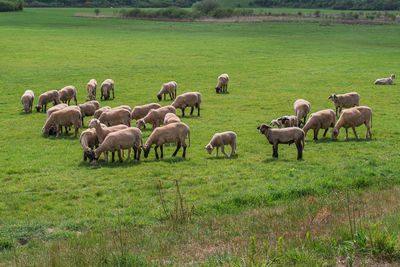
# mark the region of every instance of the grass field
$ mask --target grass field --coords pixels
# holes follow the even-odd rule
[[[76,232],[100,231],[104,225],[130,225],[149,227],[158,226],[161,209],[156,181],[162,181],[167,199],[172,200],[176,194],[173,180],[177,178],[187,203],[195,206],[194,221],[207,216],[236,216],[253,209],[263,208],[293,201],[304,196],[320,196],[336,190],[350,189],[387,188],[399,184],[400,162],[399,86],[377,87],[372,84],[376,78],[386,77],[400,69],[399,56],[400,29],[397,25],[375,26],[359,25],[355,26],[341,25],[320,26],[312,23],[180,23],[74,17],[74,13],[86,13],[81,9],[26,9],[19,13],[0,13],[0,73],[1,85],[0,136],[0,241],[13,240],[32,245],[19,248],[28,250],[40,247],[35,240],[43,242],[58,238],[73,239],[72,234]],[[77,137],[45,138],[40,135],[46,115],[42,113],[22,114],[20,98],[24,91],[30,89],[35,92],[35,103],[42,92],[72,84],[77,87],[79,104],[86,100],[86,84],[93,77],[99,82],[111,77],[115,82],[115,101],[101,101],[102,106],[139,105],[156,101],[156,96],[162,83],[171,80],[178,81],[178,92],[199,91],[203,94],[202,115],[182,119],[191,129],[191,144],[186,159],[170,157],[175,147],[166,147],[164,160],[157,161],[153,152],[139,163],[130,161],[92,166],[82,160],[82,150]],[[312,112],[334,107],[327,98],[332,93],[356,91],[361,95],[360,104],[373,108],[373,140],[365,141],[365,126],[356,129],[362,140],[357,141],[351,132],[349,141],[345,141],[343,128],[336,142],[327,137],[312,142],[312,132],[307,136],[303,161],[297,161],[295,146],[280,145],[278,160],[272,159],[272,148],[256,129],[259,124],[293,112],[292,105],[297,98],[304,98],[311,102]],[[204,148],[215,132],[234,130],[238,135],[237,157],[228,159],[208,155]],[[229,94],[215,95],[216,79],[222,72],[230,75]],[[7,251],[0,254],[0,260],[8,260],[14,256]],[[150,133],[147,129],[144,133],[145,141]]]

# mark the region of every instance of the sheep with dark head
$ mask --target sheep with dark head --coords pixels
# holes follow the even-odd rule
[[[335,125],[336,117],[334,112],[331,108],[327,110],[322,110],[311,114],[307,122],[303,128],[302,128],[306,136],[308,131],[313,128],[314,134],[314,140],[318,140],[318,133],[320,129],[325,129],[325,131],[323,135],[323,137],[325,137],[329,128],[330,127],[334,127]]]
[[[296,115],[298,122],[298,127],[302,127],[301,126],[302,123],[304,125],[306,121],[307,115],[310,112],[311,106],[309,102],[303,99],[299,99],[295,101],[294,106],[294,111]],[[303,118],[303,122],[302,120]]]
[[[166,83],[162,84],[161,88],[158,94],[157,95],[158,100],[161,101],[162,99],[162,95],[164,95],[164,100],[166,100],[166,95],[169,94],[171,100],[175,99],[176,98],[177,90],[177,83],[174,81],[173,81]]]
[[[194,108],[196,107],[198,110],[198,116],[200,116],[200,105],[202,101],[202,97],[201,93],[197,92],[189,92],[178,96],[175,100],[171,105],[172,106],[176,109],[180,108],[182,111],[182,117],[184,117],[184,112],[186,108],[187,107],[191,107],[191,110],[190,115],[193,115]]]
[[[215,89],[216,89],[216,93],[226,93],[227,91],[228,84],[229,80],[229,78],[228,74],[221,74],[218,78],[218,83]]]
[[[88,96],[86,96],[90,99],[88,100],[96,100],[96,96],[97,82],[95,79],[91,79],[88,83],[87,86]]]
[[[21,102],[23,106],[23,111],[24,109],[25,113],[32,113],[32,110],[34,98],[34,92],[31,90],[26,90],[22,96],[21,98]]]
[[[372,134],[370,128],[372,128],[372,109],[366,106],[359,106],[343,111],[339,119],[334,127],[331,132],[332,134],[332,139],[336,139],[339,133],[340,127],[344,127],[346,131],[346,140],[348,140],[348,128],[352,128],[356,138],[358,140],[358,136],[356,132],[355,127],[365,124],[367,130],[366,134],[366,138],[372,138]]]
[[[115,98],[114,93],[114,81],[111,79],[106,79],[101,85],[101,99],[107,100],[110,98],[111,90],[113,94],[113,99]]]
[[[51,90],[44,93],[39,96],[38,105],[36,106],[35,107],[37,111],[38,112],[42,111],[46,112],[47,106],[47,104],[53,102],[53,106],[54,105],[60,104],[60,100],[58,91],[56,90]]]
[[[69,106],[70,104],[70,100],[73,98],[75,102],[75,105],[77,105],[76,89],[74,86],[70,85],[71,86],[67,86],[59,90],[59,95],[60,101],[64,103],[68,103]]]
[[[327,99],[331,99],[334,103],[336,110],[336,117],[338,117],[338,108],[339,110],[339,117],[343,108],[349,108],[357,106],[359,106],[359,102],[360,96],[357,92],[351,92],[349,93],[335,95],[337,94],[331,94]]]

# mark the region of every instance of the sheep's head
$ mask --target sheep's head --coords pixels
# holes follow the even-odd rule
[[[211,144],[207,144],[209,145],[205,146],[205,148],[209,154],[211,154],[213,150],[213,146]]]
[[[151,146],[145,144],[143,147],[144,157],[147,158],[150,150]]]
[[[336,95],[334,94],[332,94],[327,98],[330,99],[333,101],[335,101]]]
[[[270,124],[270,126],[276,126],[280,128],[282,125],[281,121],[279,119],[277,120],[272,120]]]
[[[42,131],[43,136],[48,137],[49,135],[49,130],[48,130],[44,127],[43,126]]]
[[[140,129],[144,127],[145,125],[145,123],[143,119],[140,119],[136,121],[137,127],[138,128]]]
[[[332,139],[336,139],[339,134],[339,130],[334,128],[334,129],[331,130],[332,138]]]
[[[157,97],[160,102],[162,99],[162,94],[160,93],[156,95],[158,96]]]
[[[219,93],[220,89],[219,87],[214,88],[216,89],[216,93]]]
[[[89,158],[91,162],[93,161],[97,161],[99,157],[96,157],[96,155],[94,151],[92,150],[88,150],[84,152],[87,157],[88,158]]]
[[[37,111],[38,112],[42,111],[41,110],[41,106],[40,105],[36,105],[35,108]]]
[[[89,128],[94,128],[98,125],[100,125],[100,121],[97,119],[93,119],[88,122],[89,124]]]
[[[393,80],[395,78],[395,74],[391,74],[390,78]]]
[[[270,128],[271,130],[271,127],[263,123],[264,124],[262,124],[259,126],[257,128],[261,134],[265,134]]]

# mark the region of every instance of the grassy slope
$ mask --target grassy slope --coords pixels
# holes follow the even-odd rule
[[[1,135],[0,142],[0,180],[2,184],[0,208],[0,223],[5,230],[15,224],[17,231],[31,225],[84,230],[104,221],[114,222],[118,213],[127,224],[134,216],[136,223],[147,224],[157,222],[159,210],[156,182],[160,178],[168,188],[167,196],[173,195],[172,179],[178,179],[187,198],[194,203],[199,214],[234,212],[241,207],[270,204],[280,199],[288,199],[312,193],[318,194],[336,188],[368,186],[374,184],[388,185],[399,182],[399,144],[400,126],[394,122],[398,121],[398,86],[378,87],[371,85],[375,78],[386,76],[399,68],[398,56],[399,28],[395,26],[355,26],[337,25],[322,27],[315,24],[252,23],[248,24],[169,23],[112,19],[74,18],[72,14],[84,12],[71,9],[27,9],[20,13],[0,14],[0,32],[2,93],[0,120]],[[191,128],[192,146],[189,150],[187,160],[171,159],[174,147],[165,149],[166,159],[155,161],[153,152],[138,164],[131,162],[108,164],[92,167],[82,161],[82,151],[78,140],[72,137],[60,138],[42,138],[40,134],[46,115],[36,113],[25,115],[21,113],[20,95],[27,89],[35,90],[36,100],[41,92],[71,84],[77,86],[79,103],[85,100],[85,85],[93,77],[99,82],[112,77],[116,83],[116,100],[100,104],[114,106],[122,104],[135,105],[154,102],[161,83],[170,80],[178,81],[178,93],[197,90],[203,94],[202,116],[183,119]],[[354,90],[361,94],[361,104],[370,106],[374,111],[372,141],[344,141],[344,130],[339,137],[339,141],[333,142],[328,138],[313,143],[311,133],[307,138],[303,162],[296,161],[295,147],[280,146],[280,160],[271,159],[272,148],[256,130],[258,124],[292,112],[292,104],[296,98],[305,98],[311,102],[313,112],[334,106],[326,98],[332,92],[342,93]],[[207,154],[204,148],[214,133],[227,130],[236,131],[238,135],[238,157],[233,159],[218,159]],[[228,95],[215,95],[216,76],[224,72],[229,73],[231,80]],[[365,137],[365,127],[359,127],[358,134]]]

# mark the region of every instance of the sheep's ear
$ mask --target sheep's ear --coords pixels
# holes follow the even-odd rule
[[[257,130],[260,130],[260,126],[259,127],[258,125]]]

